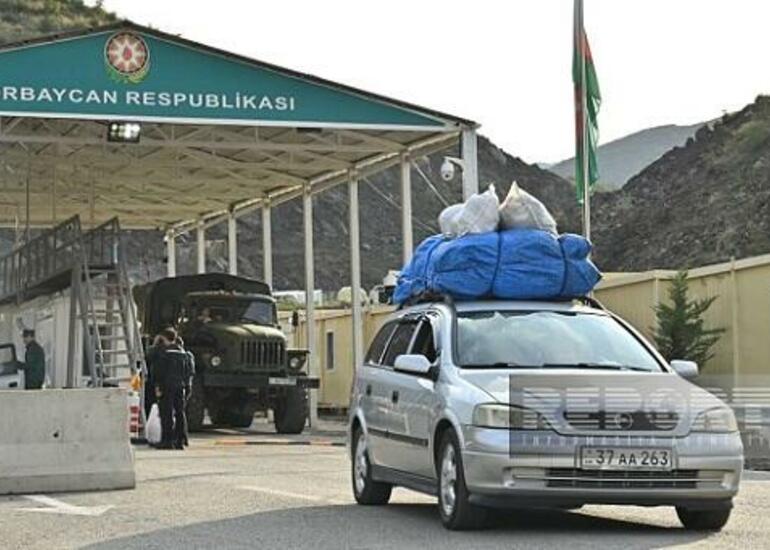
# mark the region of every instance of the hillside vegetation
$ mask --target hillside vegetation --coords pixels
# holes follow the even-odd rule
[[[725,115],[720,121],[703,127],[682,147],[675,148],[630,180],[622,191],[606,195],[598,195],[595,202],[597,258],[606,269],[634,271],[655,268],[687,268],[770,252],[770,97],[760,96],[756,101],[737,113]]]
[[[23,40],[42,35],[76,29],[82,29],[107,24],[117,20],[116,16],[108,12],[101,7],[101,2],[94,7],[86,6],[82,1],[76,0],[0,0],[0,42],[5,43]]]

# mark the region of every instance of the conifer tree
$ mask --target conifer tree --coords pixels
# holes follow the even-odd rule
[[[668,290],[669,303],[660,303],[655,307],[657,326],[654,330],[654,340],[659,351],[667,360],[680,359],[695,361],[702,367],[714,354],[712,349],[724,332],[725,328],[706,328],[703,316],[717,298],[717,296],[699,300],[690,299],[688,285],[688,271],[680,271],[674,277]]]

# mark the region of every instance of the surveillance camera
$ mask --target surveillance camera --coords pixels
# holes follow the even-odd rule
[[[454,165],[448,157],[445,157],[440,169],[441,176],[443,180],[448,181],[453,180],[455,173],[455,169]]]

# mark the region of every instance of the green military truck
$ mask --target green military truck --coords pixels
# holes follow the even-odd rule
[[[278,324],[276,306],[268,285],[260,281],[223,274],[204,274],[163,279],[133,288],[145,345],[151,344],[153,337],[166,327],[175,327],[196,360],[196,373],[187,410],[189,430],[200,430],[207,410],[213,424],[240,428],[250,426],[256,411],[272,409],[276,431],[280,433],[300,433],[304,428],[308,413],[308,391],[319,386],[319,380],[306,375],[307,350],[288,349],[286,338]]]

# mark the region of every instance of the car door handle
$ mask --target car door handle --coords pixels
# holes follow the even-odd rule
[[[371,384],[368,384],[365,389],[365,392],[366,396],[371,396],[372,392],[372,388]]]
[[[396,404],[397,402],[398,404],[399,396],[399,392],[394,390],[392,393],[391,398],[392,403]]]

